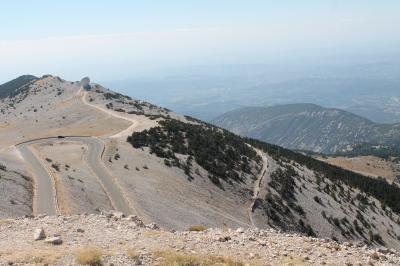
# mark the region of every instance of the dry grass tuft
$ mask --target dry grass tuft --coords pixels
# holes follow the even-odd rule
[[[306,261],[302,258],[296,257],[292,257],[290,258],[286,258],[282,261],[284,261],[284,264],[293,265],[301,265],[306,263]]]
[[[93,247],[85,247],[87,248],[82,248],[76,251],[75,255],[77,263],[84,265],[97,266],[103,265],[102,264],[102,259],[101,261],[102,254],[101,250],[99,248]]]
[[[147,230],[142,234],[147,237],[152,237],[161,236],[165,234],[165,232],[156,230],[154,230],[148,229],[150,230]]]
[[[204,231],[208,229],[207,227],[200,225],[195,225],[197,226],[192,226],[188,228],[188,231],[196,231],[194,232]]]
[[[209,256],[191,255],[183,253],[179,253],[172,251],[158,251],[155,255],[164,259],[159,266],[243,266],[245,265],[241,262],[236,261],[229,258],[217,257],[213,256]]]
[[[137,253],[135,249],[131,248],[129,248],[126,253],[127,253],[127,256],[132,260],[136,261],[139,257],[139,253]]]
[[[9,220],[3,219],[1,220],[0,221],[0,225],[3,225],[11,223],[11,221]]]
[[[38,265],[53,264],[63,256],[64,252],[60,250],[54,249],[32,249],[30,250],[11,251],[9,252],[3,253],[1,257],[5,261],[9,261],[15,264],[31,264]]]

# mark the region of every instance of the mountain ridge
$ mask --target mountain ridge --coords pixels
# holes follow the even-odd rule
[[[312,104],[300,103],[302,104],[295,104],[281,105],[269,107],[245,107],[228,112],[214,119],[212,123],[244,136],[252,137],[289,148],[300,150],[308,150],[316,152],[333,153],[344,151],[350,147],[363,142],[370,142],[376,144],[388,144],[395,143],[398,139],[400,135],[400,124],[379,124],[365,118],[337,108],[326,108]]]
[[[12,80],[0,85],[0,98],[3,98],[13,94],[17,90],[27,84],[33,81],[38,79],[38,78],[32,75],[22,75]]]

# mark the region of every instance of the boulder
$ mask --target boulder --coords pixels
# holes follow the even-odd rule
[[[45,239],[45,242],[48,243],[55,245],[61,245],[63,241],[62,240],[60,236],[52,236],[54,237],[49,237]]]
[[[150,229],[157,230],[161,228],[155,223],[151,223],[145,226]]]
[[[46,238],[46,236],[44,230],[41,228],[39,228],[35,230],[34,233],[34,240],[36,241],[41,240]]]
[[[236,233],[243,233],[246,231],[242,228],[237,228],[236,231]]]
[[[220,242],[226,242],[232,239],[231,238],[230,236],[221,236],[216,239]]]
[[[132,221],[134,222],[136,226],[143,227],[144,225],[143,221],[137,216],[135,215],[130,215],[126,218],[128,221]]]
[[[119,220],[125,217],[124,213],[117,211],[113,212],[112,213],[112,217],[118,220]]]
[[[371,251],[370,257],[375,260],[379,260],[380,258],[380,256],[378,252],[374,251],[372,253]]]

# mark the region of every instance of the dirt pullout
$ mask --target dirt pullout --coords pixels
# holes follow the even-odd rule
[[[400,166],[390,160],[386,160],[378,157],[372,156],[346,157],[317,157],[317,159],[328,163],[334,165],[359,173],[363,175],[374,177],[384,177],[390,182],[395,180],[396,176],[400,176]]]
[[[48,143],[38,144],[34,145],[47,168],[55,179],[58,203],[62,213],[71,214],[88,212],[93,213],[99,212],[99,210],[109,210],[113,208],[109,199],[103,188],[96,177],[86,163],[86,157],[89,151],[87,146],[83,143],[72,141],[67,141],[55,142],[49,141]]]

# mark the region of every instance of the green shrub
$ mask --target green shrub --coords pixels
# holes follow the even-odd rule
[[[151,152],[159,157],[169,161],[169,163],[185,170],[186,174],[190,174],[190,168],[193,160],[209,172],[214,179],[213,182],[218,183],[217,179],[222,178],[226,180],[233,180],[240,181],[241,177],[240,173],[252,174],[250,164],[250,160],[259,161],[260,159],[256,152],[250,147],[238,136],[226,131],[204,124],[199,125],[186,123],[172,119],[167,119],[159,122],[160,126],[156,127],[140,132],[134,132],[127,140],[135,148],[149,147]],[[189,155],[187,163],[181,163],[175,154]],[[168,165],[165,161],[163,162]]]

